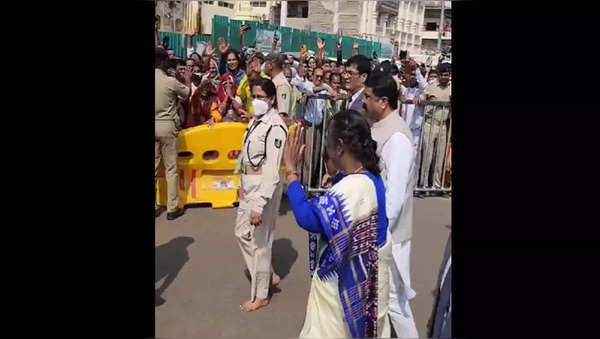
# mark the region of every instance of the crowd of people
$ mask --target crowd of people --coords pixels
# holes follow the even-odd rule
[[[210,126],[227,121],[248,123],[236,170],[241,176],[235,234],[252,281],[250,297],[239,306],[242,311],[256,311],[269,304],[269,290],[280,282],[271,265],[271,249],[285,179],[288,184],[286,192],[298,225],[309,233],[311,287],[305,320],[299,337],[390,337],[392,328],[400,338],[417,338],[418,334],[409,302],[415,295],[410,283],[410,254],[413,222],[412,211],[413,191],[419,180],[421,126],[425,126],[444,139],[447,110],[437,107],[424,112],[421,103],[429,100],[450,101],[450,65],[442,62],[435,71],[410,59],[379,62],[375,54],[369,57],[360,54],[355,42],[352,57],[342,63],[342,46],[338,42],[336,61],[324,58],[324,41],[317,40],[318,52],[310,56],[304,46],[298,57],[275,52],[275,42],[271,53],[266,55],[242,45],[247,27],[242,27],[240,35],[241,51],[233,50],[220,38],[217,49],[209,44],[202,55],[194,53],[186,60],[178,60],[163,47],[156,46],[156,110],[155,169],[164,162],[168,194],[167,219],[172,220],[183,214],[177,199],[177,134],[179,130],[205,124]],[[327,192],[314,198],[307,195],[298,172],[308,157],[324,161],[327,173],[322,183]],[[322,107],[307,104],[315,97],[344,102],[331,116],[324,116]],[[324,147],[305,143],[304,132],[310,130],[314,133],[327,133]],[[438,322],[431,324],[433,329],[450,326],[445,317],[434,317]],[[326,131],[311,127],[322,126],[324,120],[329,121]],[[279,173],[282,162],[286,169],[285,177]],[[425,158],[434,161],[428,148]],[[443,304],[442,311],[447,313],[449,305]],[[315,151],[324,148],[323,155]]]

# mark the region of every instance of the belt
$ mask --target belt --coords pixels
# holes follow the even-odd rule
[[[242,166],[239,172],[245,175],[258,175],[262,174],[262,166],[261,168],[255,169],[251,166],[246,165],[242,165]]]
[[[435,119],[431,116],[426,116],[425,119],[426,122],[431,123],[433,119],[436,125],[440,125],[445,123],[446,121],[447,120]]]

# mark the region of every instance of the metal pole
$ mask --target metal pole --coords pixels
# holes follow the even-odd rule
[[[441,45],[442,35],[444,23],[445,5],[445,1],[441,1],[441,12],[440,25],[438,33],[438,38],[437,48],[441,53]]]

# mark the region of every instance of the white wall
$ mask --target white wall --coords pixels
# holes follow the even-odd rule
[[[309,18],[289,18],[288,16],[287,21],[287,27],[290,27],[296,29],[301,29],[305,30],[308,29],[309,22]]]
[[[224,8],[226,7],[221,7],[216,4],[219,2],[215,1],[213,5],[210,5],[202,3],[201,9],[202,24],[201,22],[202,30],[202,34],[212,34],[212,18],[216,15],[226,16],[232,19],[235,13],[234,9]]]

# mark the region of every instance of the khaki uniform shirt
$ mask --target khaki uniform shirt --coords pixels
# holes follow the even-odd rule
[[[281,72],[272,79],[272,80],[276,88],[277,100],[277,106],[279,113],[285,113],[291,117],[292,115],[292,94],[291,87],[289,83],[282,72]]]
[[[189,88],[174,78],[167,76],[165,72],[159,69],[155,69],[155,120],[179,120],[178,111],[180,102],[188,99],[191,91]]]
[[[242,197],[248,204],[251,209],[258,213],[262,213],[264,207],[268,201],[272,199],[277,186],[283,182],[280,179],[280,170],[283,153],[288,132],[286,125],[279,115],[277,109],[272,109],[268,112],[259,118],[252,118],[244,135],[241,157],[241,185]]]
[[[432,101],[441,101],[450,102],[451,90],[451,83],[450,81],[446,87],[441,87],[437,81],[433,84],[429,84],[425,89],[421,97],[423,100]],[[438,122],[442,122],[448,119],[449,109],[441,106],[435,107],[429,106],[425,114],[427,120],[434,118]]]

